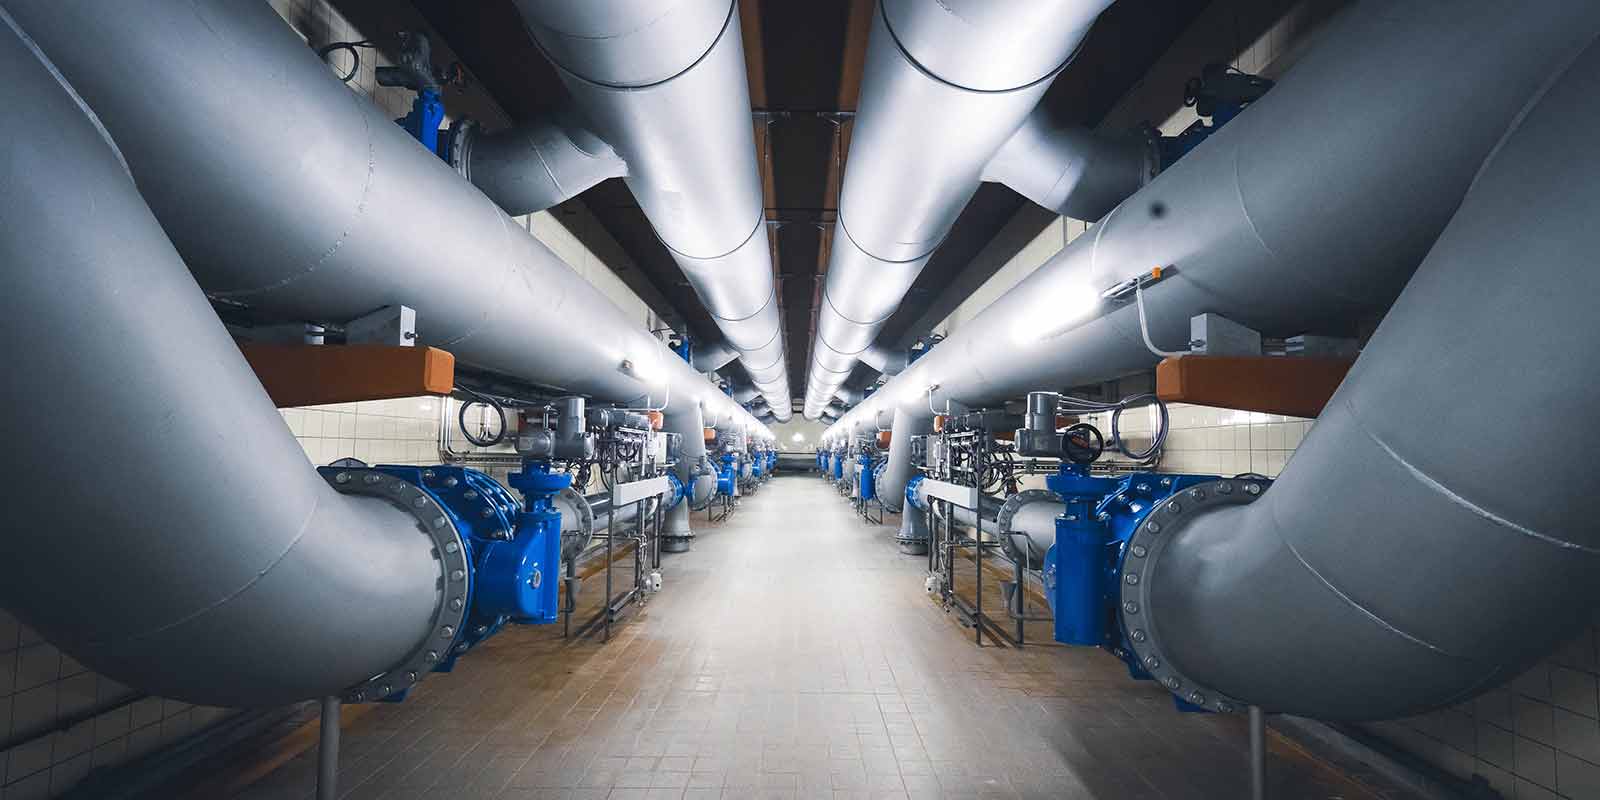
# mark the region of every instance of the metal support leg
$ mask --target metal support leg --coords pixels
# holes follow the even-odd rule
[[[643,499],[635,503],[635,528],[634,532],[635,546],[633,557],[633,571],[634,575],[633,594],[636,599],[643,598],[644,572],[644,551],[647,543],[646,532],[646,503],[649,499]]]
[[[317,800],[334,800],[338,797],[337,783],[341,699],[335,695],[320,699],[320,740],[318,754],[318,773],[316,795]]]
[[[1249,709],[1251,790],[1252,800],[1266,800],[1266,753],[1264,713],[1260,707],[1252,705]]]
[[[652,569],[660,570],[661,565],[661,537],[662,527],[665,517],[663,498],[659,497],[654,506],[653,522],[652,561]]]
[[[603,641],[608,643],[612,619],[611,604],[613,600],[613,588],[612,573],[614,568],[613,559],[613,552],[615,533],[615,513],[608,514],[606,548],[606,585],[602,611],[604,628]]]
[[[1015,588],[1017,603],[1016,636],[1016,643],[1019,648],[1023,647],[1025,642],[1026,594],[1026,575],[1022,565],[1026,557],[1025,553],[1023,558],[1017,558],[1014,562]]]
[[[563,607],[563,638],[570,638],[572,616],[576,609],[575,597],[578,584],[576,573],[577,553],[567,560],[565,566],[566,601]]]

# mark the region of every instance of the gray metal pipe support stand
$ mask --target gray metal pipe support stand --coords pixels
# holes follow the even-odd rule
[[[1251,788],[1251,800],[1266,800],[1266,771],[1265,767],[1266,753],[1264,713],[1260,707],[1252,705],[1248,708],[1249,718]]]
[[[320,699],[320,732],[317,762],[317,781],[316,796],[317,800],[334,800],[338,797],[337,782],[339,755],[341,699],[337,696],[327,696]]]

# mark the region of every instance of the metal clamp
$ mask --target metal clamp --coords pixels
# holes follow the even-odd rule
[[[399,664],[344,691],[342,698],[347,704],[380,700],[414,685],[430,672],[446,654],[461,630],[469,609],[469,569],[466,547],[448,514],[427,492],[406,481],[372,469],[360,468],[324,468],[318,472],[340,493],[377,497],[387,500],[416,518],[420,532],[428,536],[434,545],[432,554],[440,563],[442,593],[427,638]]]
[[[1118,580],[1120,587],[1118,616],[1139,662],[1152,677],[1180,698],[1196,706],[1223,713],[1244,711],[1249,704],[1202,685],[1179,672],[1162,654],[1158,627],[1152,613],[1151,588],[1158,573],[1159,558],[1179,530],[1203,511],[1214,507],[1249,504],[1264,494],[1267,481],[1224,479],[1190,487],[1157,503],[1129,539]]]

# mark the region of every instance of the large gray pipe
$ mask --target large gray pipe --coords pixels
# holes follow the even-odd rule
[[[805,415],[816,419],[861,357],[983,180],[1003,180],[1033,200],[1080,218],[1096,219],[1143,184],[1149,169],[1146,149],[1136,143],[1108,143],[1087,132],[1058,130],[1033,110],[1057,73],[1069,62],[1094,19],[1111,0],[1058,0],[1027,4],[971,0],[883,0],[874,18],[863,81],[808,378]]]
[[[2,384],[14,407],[0,417],[0,432],[18,454],[28,453],[28,477],[0,488],[9,508],[47,511],[50,535],[38,536],[19,521],[0,536],[0,604],[93,670],[145,691],[209,706],[265,706],[337,694],[400,663],[429,637],[443,577],[430,540],[410,514],[385,500],[337,493],[315,473],[140,195],[108,138],[0,10],[0,100],[9,110],[0,121],[0,320],[0,335],[14,344]],[[70,416],[71,425],[43,425],[20,410],[23,403]]]
[[[1591,44],[1560,78],[1535,98],[1479,173],[1469,194],[1276,484],[1252,505],[1195,512],[1188,522],[1171,525],[1171,539],[1148,568],[1150,646],[1191,681],[1268,709],[1326,718],[1365,719],[1407,716],[1454,703],[1511,679],[1587,623],[1600,596],[1600,532],[1589,509],[1600,483],[1587,458],[1600,443],[1594,418],[1595,376],[1600,374],[1599,273],[1588,267],[1600,245],[1600,160],[1588,152],[1599,119],[1600,44]],[[1569,58],[1571,39],[1594,39],[1600,25],[1577,26],[1551,59]],[[1507,425],[1507,408],[1529,411]]]
[[[627,176],[628,164],[571,112],[563,112],[492,135],[479,134],[477,126],[469,120],[456,128],[451,150],[452,165],[509,214],[517,216],[548,209],[610,178]]]
[[[891,512],[900,512],[904,504],[906,484],[914,473],[912,461],[912,443],[914,438],[932,434],[932,420],[931,415],[917,413],[903,409],[895,408],[893,414],[890,443],[884,469],[879,475],[875,492],[883,506]]]
[[[1133,305],[1098,303],[1099,291],[1157,265],[1175,266],[1169,277],[1144,292],[1151,336],[1158,346],[1179,347],[1188,340],[1191,315],[1218,312],[1271,336],[1343,330],[1384,313],[1449,219],[1486,155],[1528,98],[1600,26],[1600,4],[1549,4],[1539,14],[1507,15],[1499,3],[1375,0],[1350,7],[1320,34],[1316,44],[1267,96],[1156,178],[1093,228],[829,428],[824,438],[841,439],[852,422],[897,404],[914,411],[956,402],[975,407],[1041,390],[1069,388],[1148,369],[1158,360],[1144,345]],[[1086,320],[1074,323],[1061,312],[1087,295]],[[1448,137],[1417,137],[1422,129],[1450,130]]]
[[[704,437],[704,418],[699,404],[685,404],[670,408],[664,414],[663,428],[666,432],[679,434],[679,452],[676,472],[679,479],[689,490],[687,506],[696,509],[703,508],[715,496],[716,480],[707,456]],[[674,519],[674,525],[681,523],[683,532],[687,534],[688,520],[686,516],[680,520]]]
[[[657,405],[702,402],[715,413],[766,429],[619,309],[452,170],[421,147],[373,104],[349,91],[266,4],[203,0],[190,3],[108,4],[83,0],[3,0],[12,13],[85,97],[122,147],[141,191],[203,287],[216,299],[298,319],[341,323],[397,303],[417,308],[418,343],[449,349],[462,363],[605,401]],[[296,136],[283,136],[283,119],[294,119]],[[126,79],[132,67],[142,79]]]
[[[737,6],[732,0],[586,0],[518,0],[516,4],[532,36],[556,67],[586,121],[555,125],[543,123],[504,135],[511,145],[471,145],[485,153],[482,163],[467,163],[474,180],[511,213],[525,213],[566,191],[581,191],[597,179],[620,174],[780,421],[791,416],[788,377],[753,132],[751,110]]]

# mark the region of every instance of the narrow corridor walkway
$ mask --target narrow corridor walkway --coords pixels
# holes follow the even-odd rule
[[[747,499],[725,524],[709,525],[697,514],[698,538],[691,553],[666,556],[664,591],[625,616],[609,641],[562,642],[560,626],[522,627],[500,634],[447,675],[434,675],[406,703],[376,706],[346,725],[342,789],[354,798],[935,798],[1247,798],[1244,725],[1238,718],[1176,712],[1167,694],[1152,684],[1132,682],[1119,662],[1101,651],[1056,647],[982,648],[923,592],[923,559],[899,555],[890,528],[868,525],[822,480],[803,474],[776,478]],[[1303,756],[1274,752],[1276,798],[1375,798]],[[314,783],[314,752],[307,752],[248,788],[250,798],[307,797]]]

